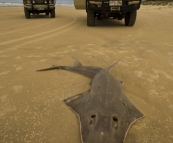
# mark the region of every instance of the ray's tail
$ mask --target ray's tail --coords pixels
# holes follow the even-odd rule
[[[105,70],[103,71],[108,72],[109,69],[120,61],[120,60],[115,62],[112,64],[108,66],[103,69],[99,67],[87,66],[83,66],[76,58],[72,57],[74,65],[73,63],[73,66],[57,66],[53,65],[52,67],[38,70],[36,71],[43,71],[59,69],[65,70],[80,74],[90,78],[92,78],[96,75],[95,74],[102,70]]]

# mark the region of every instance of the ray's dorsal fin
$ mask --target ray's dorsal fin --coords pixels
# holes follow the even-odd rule
[[[72,57],[73,61],[73,65],[74,63],[73,67],[79,67],[84,66],[74,57]]]
[[[111,67],[112,67],[120,61],[119,59],[118,61],[117,61],[110,65],[104,68],[103,71],[108,72]]]

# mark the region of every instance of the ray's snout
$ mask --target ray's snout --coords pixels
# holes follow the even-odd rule
[[[82,128],[81,127],[82,131],[83,143],[123,143],[123,141],[121,142],[122,139],[119,138],[117,141],[117,139],[119,132],[117,132],[119,124],[118,118],[116,116],[108,115],[95,114],[91,114],[87,121],[86,118],[81,122]]]

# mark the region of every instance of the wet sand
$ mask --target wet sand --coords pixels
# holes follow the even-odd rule
[[[0,8],[0,143],[38,143],[42,142],[47,143],[81,143],[80,130],[79,122],[77,117],[63,102],[63,100],[74,95],[84,92],[90,89],[90,85],[91,79],[76,74],[61,70],[42,72],[36,72],[37,69],[46,68],[54,64],[59,65],[72,65],[71,57],[75,57],[81,61],[84,65],[104,67],[121,58],[121,61],[109,71],[115,78],[124,82],[123,88],[126,95],[140,111],[144,114],[144,118],[134,123],[129,130],[124,143],[173,143],[173,38],[173,7],[163,6],[142,6],[138,13],[136,24],[132,27],[124,27],[124,21],[112,20],[96,21],[96,27],[86,27],[86,11],[76,11],[73,7],[56,7],[56,18],[54,19],[44,16],[37,16],[30,19],[25,19],[24,15],[23,8]]]

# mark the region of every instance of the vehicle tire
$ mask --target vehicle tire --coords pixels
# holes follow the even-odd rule
[[[30,18],[30,14],[29,10],[26,10],[28,9],[24,7],[25,16],[28,20]]]
[[[52,9],[51,12],[51,18],[55,18],[55,9]]]
[[[135,9],[134,11],[127,13],[125,17],[125,25],[128,26],[133,26],[134,25],[136,20],[137,12]]]
[[[87,25],[90,26],[95,26],[95,16],[94,11],[90,10],[92,9],[87,9]]]

